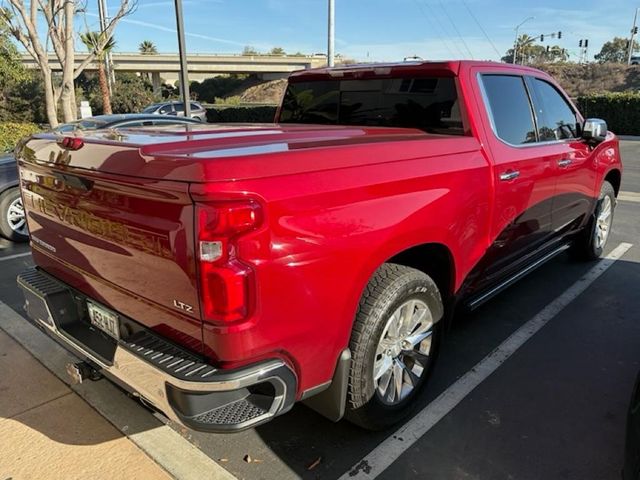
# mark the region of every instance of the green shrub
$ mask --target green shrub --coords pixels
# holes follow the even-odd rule
[[[113,114],[128,113],[138,113],[144,108],[158,100],[153,94],[151,84],[142,77],[129,72],[116,72],[116,80],[111,98],[111,105]],[[97,75],[87,74],[78,83],[83,90],[91,105],[93,115],[99,115],[103,113],[103,108],[102,95],[98,84]]]
[[[207,120],[211,123],[273,123],[277,106],[231,106],[229,107],[207,108]]]
[[[0,152],[12,151],[18,141],[24,137],[29,136],[41,130],[36,124],[30,123],[2,122],[0,125]]]
[[[617,134],[624,135],[640,135],[640,93],[632,92],[613,93],[609,92],[605,93],[594,94],[578,97],[577,102],[582,114],[587,118],[600,118],[606,121],[609,129]]]
[[[238,106],[242,103],[242,99],[240,96],[236,95],[237,96],[232,96],[224,98],[219,97],[215,97],[214,103],[217,105],[228,106]]]
[[[221,98],[233,95],[234,92],[246,85],[252,84],[252,77],[240,74],[234,74],[209,78],[199,82],[195,81],[190,83],[190,90],[193,96],[199,101],[207,103],[213,103],[217,97]]]

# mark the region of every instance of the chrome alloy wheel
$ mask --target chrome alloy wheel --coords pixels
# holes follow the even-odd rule
[[[7,220],[8,224],[12,231],[24,236],[28,235],[25,215],[21,197],[19,197],[9,204],[7,211]]]
[[[596,226],[594,234],[595,236],[595,246],[599,249],[604,247],[607,241],[611,229],[613,208],[613,203],[609,195],[605,195],[602,199],[599,212],[596,221]]]
[[[373,373],[376,392],[383,403],[393,405],[402,401],[413,391],[426,371],[432,348],[432,337],[434,325],[431,313],[427,305],[422,300],[412,299],[405,302],[396,309],[387,322],[380,339],[376,352]]]

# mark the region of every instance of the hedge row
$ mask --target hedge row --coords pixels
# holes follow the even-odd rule
[[[594,94],[578,97],[577,102],[581,112],[585,118],[600,118],[606,121],[609,129],[619,135],[640,135],[640,93],[632,92],[624,92],[620,93],[608,93]]]
[[[41,130],[38,125],[31,123],[3,122],[0,122],[0,152],[5,152],[13,150],[18,141],[23,137],[28,136]]]
[[[215,107],[207,108],[207,120],[211,123],[273,123],[277,106],[230,106],[228,107]]]

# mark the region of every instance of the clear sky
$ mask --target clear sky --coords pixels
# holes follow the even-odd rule
[[[382,61],[397,60],[413,55],[428,59],[465,58],[498,59],[513,44],[515,26],[529,16],[536,17],[521,26],[521,32],[534,35],[563,31],[562,40],[545,39],[545,44],[553,42],[567,49],[574,61],[578,58],[578,39],[589,38],[589,55],[596,54],[605,41],[615,36],[629,36],[635,7],[640,7],[640,0],[531,0],[523,2],[511,0],[336,0],[336,52],[360,60]],[[278,45],[289,52],[315,53],[326,51],[327,0],[183,0],[188,51],[196,53],[239,53],[247,44],[265,51]],[[117,51],[135,51],[142,40],[152,40],[160,52],[177,52],[173,0],[139,0],[137,10],[120,24],[116,31]],[[93,28],[97,27],[95,0],[88,0],[88,21]],[[107,0],[109,10],[113,11],[118,5],[118,0]]]

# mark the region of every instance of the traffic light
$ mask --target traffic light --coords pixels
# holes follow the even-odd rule
[[[549,53],[550,51],[550,45],[547,45],[546,48],[546,52]]]
[[[587,48],[588,48],[589,41],[587,38],[584,42],[584,47]]]
[[[562,31],[558,31],[557,36],[558,39],[561,39],[562,37]]]
[[[543,42],[544,42],[544,34],[540,35],[540,41]]]
[[[634,34],[638,34],[638,28],[636,25],[633,30],[633,34],[636,35]]]
[[[579,47],[582,48],[583,44],[583,40],[580,40],[579,43]]]

